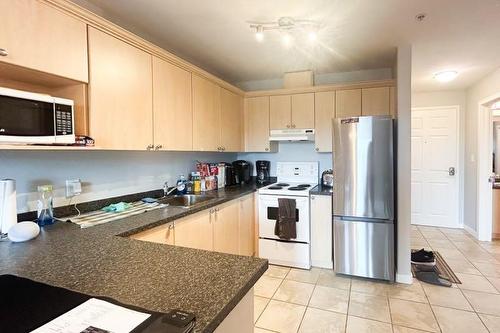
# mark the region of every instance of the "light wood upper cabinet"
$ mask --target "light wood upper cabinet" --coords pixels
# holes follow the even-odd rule
[[[332,122],[335,115],[335,91],[330,91],[326,92],[319,92],[315,93],[315,142],[315,150],[318,152],[332,152]]]
[[[225,151],[237,152],[242,150],[242,125],[243,103],[243,98],[240,96],[226,89],[221,88],[221,101],[220,124],[220,146]]]
[[[213,215],[212,210],[205,210],[175,221],[174,220],[175,230],[175,245],[212,251],[213,249]]]
[[[291,128],[309,129],[314,128],[315,124],[315,108],[314,93],[307,93],[303,94],[295,94],[291,96]]]
[[[291,128],[291,95],[279,95],[277,96],[269,96],[270,106],[270,129],[284,129]]]
[[[155,149],[182,151],[191,151],[193,147],[192,138],[193,138],[192,127],[193,122],[192,111],[191,73],[154,56],[153,58],[153,109],[154,141]]]
[[[239,206],[237,201],[233,201],[219,206],[214,209],[214,228],[213,232],[214,238],[214,250],[218,252],[237,254],[239,253],[239,239],[238,228]]]
[[[378,87],[374,88],[362,88],[362,116],[386,115],[390,115],[390,87]]]
[[[197,75],[193,74],[192,77],[193,115],[193,150],[198,151],[217,151],[220,146],[220,129],[219,125],[220,109],[220,87],[216,84],[208,80]]]
[[[138,240],[147,241],[151,242],[164,244],[173,245],[175,244],[174,237],[174,223],[172,222],[142,232],[134,235],[130,236],[130,238]]]
[[[254,194],[251,194],[239,199],[239,231],[238,229],[239,237],[239,255],[253,256],[255,252],[254,248],[255,224],[255,207]]]
[[[245,131],[245,151],[250,152],[267,152],[271,151],[271,146],[269,140],[269,134],[270,126],[269,122],[270,116],[269,112],[270,104],[270,100],[268,96],[263,96],[261,97],[257,97],[245,98],[244,117]]]
[[[90,75],[89,96],[90,105],[89,114],[90,136],[95,139],[96,146],[111,149],[144,150],[153,143],[152,114],[152,59],[151,55],[99,30],[89,27],[89,71]]]
[[[83,82],[88,82],[87,49],[87,28],[85,23],[39,1],[33,0],[1,0],[0,5],[0,19],[1,23],[0,34],[0,48],[4,49],[8,54],[0,57],[0,61],[29,68],[48,73]]]
[[[346,117],[350,117],[361,116],[362,112],[362,96],[361,89],[352,89],[348,90],[340,90],[336,91],[336,107],[335,111],[338,118]]]

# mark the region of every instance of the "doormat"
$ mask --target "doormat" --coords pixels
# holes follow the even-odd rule
[[[461,282],[446,262],[439,252],[435,251],[433,251],[436,262],[436,264],[434,267],[435,271],[442,277],[448,280],[453,283],[457,284],[461,284]],[[416,277],[416,266],[418,265],[413,264],[411,265],[412,273],[413,277]],[[414,251],[418,251],[416,250],[412,250],[412,252]]]

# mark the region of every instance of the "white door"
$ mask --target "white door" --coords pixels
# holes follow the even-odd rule
[[[458,106],[449,107],[421,108],[412,109],[411,146],[412,155],[411,166],[411,198],[412,224],[426,225],[453,228],[460,227],[459,218],[459,194],[458,157]]]

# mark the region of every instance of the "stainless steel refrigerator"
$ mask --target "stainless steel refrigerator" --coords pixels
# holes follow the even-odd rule
[[[333,119],[333,160],[334,180],[333,203],[333,247],[334,269],[336,273],[394,281],[395,271],[394,233],[395,229],[394,160],[394,148],[393,119],[389,116],[362,116],[364,117],[339,118]]]

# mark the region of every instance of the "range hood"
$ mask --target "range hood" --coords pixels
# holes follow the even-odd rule
[[[282,130],[270,130],[270,134],[269,141],[314,141],[314,137],[315,129],[284,129]]]

